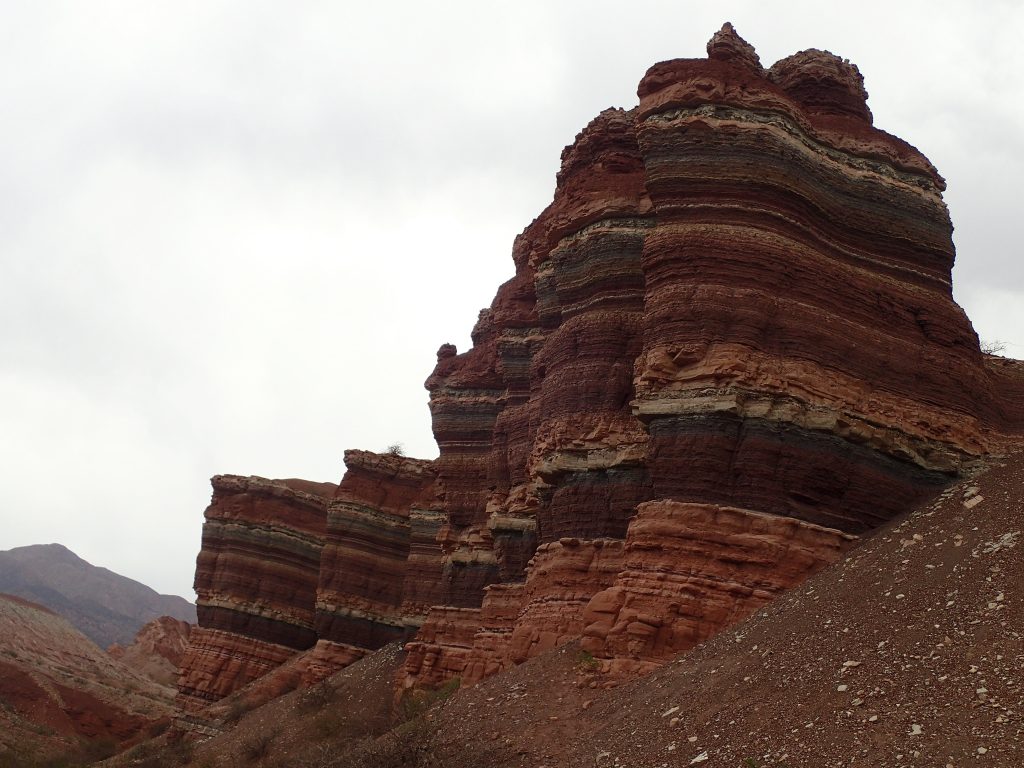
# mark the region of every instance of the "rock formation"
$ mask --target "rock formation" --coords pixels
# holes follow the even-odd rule
[[[178,684],[185,709],[196,711],[291,661],[287,669],[264,686],[273,690],[315,682],[391,641],[410,639],[440,595],[440,550],[436,542],[441,519],[414,506],[420,498],[432,498],[435,477],[428,461],[349,450],[345,455],[347,471],[341,484],[220,476],[213,478],[213,499],[208,509],[196,574],[200,626],[193,631]]]
[[[919,150],[873,126],[858,68],[826,51],[808,50],[766,67],[728,23],[708,43],[708,57],[656,63],[639,83],[637,107],[603,111],[564,150],[553,201],[513,244],[516,274],[480,314],[467,353],[443,344],[427,386],[439,458],[431,463],[349,452],[348,472],[330,506],[314,618],[297,649],[317,637],[356,653],[420,627],[409,651],[402,687],[439,685],[457,676],[469,683],[575,638],[608,670],[639,671],[699,642],[836,559],[856,538],[936,493],[967,468],[1024,431],[1024,369],[983,355],[969,320],[951,298],[953,247],[941,176]],[[226,628],[260,640],[256,626],[244,620]],[[209,620],[201,590],[200,623]]]
[[[207,510],[195,580],[199,626],[192,631],[178,686],[184,707],[193,709],[218,699],[283,663],[297,651],[309,649],[317,640],[314,628],[316,593],[320,570],[320,558],[326,531],[326,507],[337,486],[297,480],[274,481],[225,475],[212,478],[213,498]]]
[[[106,650],[114,658],[162,685],[173,686],[177,684],[180,667],[193,625],[168,616],[164,616],[153,620],[142,627],[131,644],[126,647],[116,643]]]
[[[971,324],[951,298],[952,241],[941,176],[914,147],[872,126],[862,79],[856,67],[824,51],[803,51],[765,70],[753,49],[727,24],[708,44],[708,58],[665,62],[652,67],[640,83],[637,108],[605,111],[564,151],[554,201],[515,243],[517,274],[476,324],[473,349],[458,357],[447,347],[429,381],[447,526],[446,557],[490,562],[479,609],[461,593],[433,612],[409,655],[405,685],[434,684],[457,674],[470,681],[576,636],[613,669],[641,669],[699,642],[838,557],[851,540],[936,492],[976,458],[1001,447],[1001,435],[1022,431],[1020,367],[997,370],[981,353]],[[532,564],[519,574],[498,539],[511,520],[540,543]],[[452,433],[448,423],[472,424],[473,435]],[[599,553],[613,573],[589,565]],[[470,623],[481,628],[467,641]]]

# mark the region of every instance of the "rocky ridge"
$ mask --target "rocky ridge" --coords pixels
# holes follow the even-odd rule
[[[639,83],[637,107],[601,112],[563,153],[553,201],[513,244],[516,274],[481,313],[466,353],[444,344],[426,384],[439,458],[432,462],[350,451],[341,485],[216,477],[196,574],[200,623],[185,659],[179,690],[195,710],[305,652],[318,676],[392,640],[410,638],[401,688],[438,687],[455,678],[473,682],[578,638],[603,672],[619,674],[646,671],[728,627],[838,558],[860,537],[930,498],[989,456],[1007,450],[1024,432],[1024,366],[984,355],[969,321],[951,297],[952,230],[939,173],[915,147],[874,127],[858,68],[826,51],[806,50],[767,67],[727,23],[708,43],[708,58],[675,60],[653,65]]]

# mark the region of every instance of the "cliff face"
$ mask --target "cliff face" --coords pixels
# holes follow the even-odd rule
[[[433,490],[434,476],[428,461],[349,450],[345,456],[347,471],[341,484],[219,476],[212,479],[213,497],[207,512],[195,581],[200,625],[193,630],[179,677],[180,701],[187,710],[197,711],[293,660],[282,681],[270,681],[269,688],[314,682],[387,643],[410,638],[422,622],[429,606],[440,601],[440,553],[436,541],[440,522],[412,505]]]
[[[427,385],[439,458],[431,464],[349,452],[345,478],[330,509],[316,602],[316,636],[354,649],[371,647],[421,626],[409,650],[402,686],[437,685],[455,676],[470,682],[578,637],[607,670],[639,671],[699,642],[834,560],[860,535],[912,507],[1024,430],[1024,378],[1020,365],[983,356],[970,322],[951,298],[952,226],[941,195],[945,182],[920,151],[874,126],[858,68],[824,51],[804,51],[764,69],[753,49],[727,24],[708,44],[708,57],[657,63],[640,82],[638,107],[603,112],[564,150],[554,200],[513,245],[516,274],[480,315],[469,352],[443,345]]]
[[[515,243],[516,278],[502,288],[475,328],[473,349],[462,356],[445,347],[428,385],[441,458],[437,462],[446,518],[446,570],[459,559],[483,564],[462,589],[432,614],[409,656],[405,685],[434,684],[454,675],[471,681],[557,644],[584,636],[584,647],[615,670],[641,669],[705,639],[840,556],[854,539],[933,494],[977,458],[1000,448],[1006,434],[1021,432],[1019,366],[996,367],[982,355],[970,323],[951,297],[952,227],[941,194],[945,183],[926,158],[910,145],[872,126],[862,79],[855,66],[824,51],[805,51],[763,69],[754,50],[727,25],[708,43],[708,58],[665,62],[651,68],[640,83],[637,108],[602,112],[564,152],[554,201]],[[515,572],[534,540],[540,544],[529,567]]]
[[[392,641],[410,638],[420,624],[429,606],[438,601],[439,558],[417,545],[416,557],[410,560],[414,539],[429,548],[436,537],[436,527],[413,512],[413,504],[433,486],[434,476],[427,461],[361,451],[347,451],[345,457],[347,472],[328,508],[327,536],[322,556],[316,603],[316,630],[320,640],[344,646],[361,655],[365,649],[376,649]]]
[[[213,498],[205,514],[201,552],[198,557],[195,584],[199,625],[192,630],[179,681],[180,699],[187,709],[197,709],[207,702],[215,701],[283,663],[296,652],[312,647],[317,639],[314,627],[316,594],[326,530],[327,504],[337,486],[290,480],[276,481],[225,475],[212,478]]]

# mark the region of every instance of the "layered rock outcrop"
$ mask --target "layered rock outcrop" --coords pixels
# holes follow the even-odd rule
[[[329,506],[326,535],[316,599],[316,632],[321,641],[344,646],[359,654],[397,640],[408,639],[420,625],[430,605],[439,601],[439,554],[431,554],[438,528],[425,515],[413,513],[414,504],[433,487],[434,479],[429,462],[391,454],[382,455],[364,451],[345,452],[346,474]],[[414,538],[417,545],[412,569],[409,568]]]
[[[180,669],[193,625],[187,622],[168,616],[162,616],[149,622],[139,630],[133,642],[126,646],[115,644],[108,648],[107,652],[114,658],[162,685],[173,686],[177,684]]]
[[[856,541],[856,537],[793,518],[722,506],[655,500],[641,505],[628,530],[622,567],[613,586],[594,595],[583,612],[582,648],[596,658],[613,660],[606,667],[619,671],[644,671],[681,650],[691,648],[746,617],[781,593],[835,561]]]
[[[180,697],[186,709],[197,709],[224,696],[283,663],[296,652],[312,647],[318,639],[314,630],[316,595],[320,572],[320,558],[326,534],[327,506],[337,486],[297,480],[279,480],[227,475],[212,478],[213,498],[205,514],[202,548],[197,560],[195,585],[199,626],[192,631],[179,682]]]
[[[564,150],[553,201],[513,244],[516,274],[480,314],[467,353],[443,344],[427,386],[439,458],[432,463],[349,452],[347,474],[329,507],[311,637],[357,652],[420,628],[409,649],[402,687],[439,685],[456,676],[469,683],[574,638],[611,670],[640,670],[702,640],[839,557],[857,536],[915,506],[985,455],[1001,450],[1024,431],[1024,372],[1019,364],[986,358],[967,317],[951,298],[953,247],[941,176],[918,149],[874,127],[858,68],[826,51],[806,50],[766,68],[728,23],[709,41],[707,58],[666,61],[650,68],[640,83],[636,108],[605,110]]]
[[[518,273],[476,324],[473,349],[461,356],[448,347],[428,383],[438,440],[441,494],[458,487],[458,508],[442,509],[462,548],[496,560],[476,604],[463,592],[435,612],[409,654],[405,685],[432,684],[456,674],[469,681],[575,636],[614,669],[642,669],[705,638],[838,557],[855,535],[869,530],[925,499],[1024,425],[1018,366],[997,370],[981,353],[971,324],[951,298],[952,239],[941,176],[916,148],[874,127],[858,68],[824,51],[804,51],[767,68],[728,24],[709,41],[708,58],[670,61],[653,66],[640,83],[637,108],[605,111],[564,151],[554,201],[518,239],[513,253]],[[543,597],[540,585],[586,551],[614,552],[613,541],[623,556],[610,584],[594,573],[557,581]],[[517,575],[495,536],[511,519],[541,545],[531,565]],[[472,415],[472,440],[449,429]]]
[[[214,496],[207,513],[196,578],[200,624],[193,632],[178,685],[184,707],[194,712],[290,662],[266,687],[273,690],[315,682],[387,643],[410,638],[422,623],[430,605],[440,601],[439,516],[414,507],[418,500],[433,498],[435,476],[430,462],[393,455],[351,450],[345,453],[346,473],[340,484],[219,476],[212,479]]]

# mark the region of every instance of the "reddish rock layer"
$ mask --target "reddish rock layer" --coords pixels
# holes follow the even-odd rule
[[[952,229],[941,195],[945,181],[916,148],[872,126],[863,79],[855,66],[827,52],[806,50],[765,69],[751,47],[727,24],[708,44],[708,58],[669,61],[653,66],[640,83],[638,108],[603,112],[564,151],[554,201],[516,241],[516,277],[501,289],[474,329],[474,348],[460,356],[447,344],[428,383],[437,442],[447,606],[478,608],[474,613],[435,609],[410,656],[405,685],[438,683],[447,674],[473,680],[528,655],[512,639],[528,635],[544,646],[570,637],[575,614],[541,608],[570,605],[582,591],[563,583],[537,603],[544,553],[524,569],[533,541],[624,539],[638,506],[657,499],[685,503],[688,510],[715,510],[715,524],[768,520],[803,537],[825,525],[834,541],[872,528],[917,504],[1024,425],[1017,368],[998,369],[983,358],[971,324],[951,299]],[[618,632],[600,652],[646,664],[723,626],[839,552],[804,557],[796,547],[780,551],[771,565],[778,578],[741,572],[726,590],[736,604],[702,614],[693,607],[654,632],[650,648]],[[647,595],[642,558],[621,576],[614,617],[636,603],[657,615],[676,603]],[[667,547],[649,565],[663,578],[693,585],[693,568],[682,543]],[[778,532],[762,531],[721,545],[724,561],[777,545]],[[636,553],[642,550],[644,520],[638,520]]]
[[[413,508],[414,503],[433,503],[435,476],[429,462],[392,455],[350,450],[345,455],[347,471],[340,485],[232,477],[214,477],[214,498],[208,510],[196,580],[200,624],[183,661],[179,687],[182,703],[194,713],[267,675],[246,697],[258,699],[294,684],[311,684],[387,643],[410,638],[441,594],[441,552],[437,540],[443,520],[437,513]]]
[[[458,676],[464,684],[471,684],[540,653],[579,638],[585,625],[583,614],[585,607],[597,592],[612,585],[622,568],[622,541],[602,539],[591,541],[564,539],[558,542],[541,545],[528,567],[525,583],[495,584],[486,588],[481,608],[453,610],[443,607],[435,607],[415,641],[407,645],[408,652],[401,687],[434,686]]]
[[[390,454],[380,455],[363,451],[346,451],[345,458],[347,471],[329,507],[326,540],[322,555],[316,602],[316,632],[320,639],[362,649],[375,649],[395,640],[407,639],[420,623],[428,608],[424,601],[434,597],[430,591],[417,590],[413,596],[405,595],[406,577],[412,542],[411,508],[413,504],[432,488],[435,479],[428,462]],[[438,584],[439,557],[429,562],[420,548],[417,577],[427,584]],[[436,539],[436,528],[426,527]],[[417,516],[417,528],[422,525],[422,517]],[[425,538],[418,529],[418,538]]]
[[[212,478],[213,498],[206,511],[201,552],[198,557],[195,582],[199,627],[192,635],[183,661],[179,690],[185,707],[196,709],[239,688],[317,641],[314,625],[317,586],[320,573],[320,556],[326,531],[326,508],[337,486],[298,480],[273,480],[225,475]]]
[[[270,672],[296,655],[296,649],[227,631],[207,628],[200,626],[192,630],[188,647],[182,662],[178,686],[178,702],[186,712],[196,712],[242,688],[258,678]]]
[[[287,547],[254,530],[253,513],[214,516],[208,547],[240,553],[221,577],[223,599],[200,598],[200,621],[284,647],[306,648],[318,637],[343,655],[376,646],[423,622],[409,653],[403,687],[438,685],[457,675],[470,682],[587,632],[587,643],[614,668],[641,668],[707,637],[839,555],[850,535],[868,531],[933,494],[966,467],[1024,433],[1024,370],[982,355],[971,324],[951,298],[952,240],[941,175],[916,148],[874,127],[858,68],[826,51],[805,50],[764,69],[755,51],[727,24],[708,43],[708,58],[661,62],[643,76],[635,109],[602,111],[564,151],[553,201],[517,239],[512,252],[517,272],[480,314],[467,353],[443,344],[426,385],[439,457],[433,464],[353,452],[347,455],[348,473],[331,504],[318,580],[313,578],[315,535],[289,572]],[[267,569],[267,600],[252,598],[244,553],[279,548],[281,570]],[[310,615],[309,584],[318,584],[315,625]],[[291,591],[297,607],[284,607],[278,593]]]
[[[735,624],[785,590],[791,588],[839,558],[854,542],[853,536],[791,518],[726,507],[667,501],[643,503],[629,526],[623,564],[613,586],[593,596],[583,613],[583,649],[602,659],[613,659],[609,667],[634,671],[647,668],[700,643],[730,625]]]
[[[163,685],[173,686],[177,684],[181,664],[193,625],[187,622],[167,616],[152,620],[142,627],[136,635],[134,642],[126,647],[116,644],[107,649],[112,657]]]

